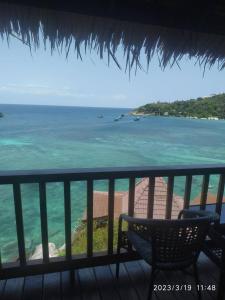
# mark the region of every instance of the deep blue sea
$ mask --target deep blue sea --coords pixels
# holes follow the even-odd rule
[[[225,121],[192,120],[183,118],[150,117],[142,118],[138,122],[134,122],[133,117],[127,114],[131,109],[66,107],[42,106],[8,105],[0,105],[0,112],[4,112],[4,118],[0,119],[0,170],[38,169],[57,168],[93,167],[116,166],[135,166],[210,163],[225,163]],[[17,255],[17,243],[15,237],[15,219],[12,194],[12,188],[8,186],[0,186],[0,246],[3,259],[14,259]],[[38,186],[34,184],[22,185],[22,190],[26,246],[28,251],[32,251],[36,245],[41,242],[38,194]],[[49,240],[59,246],[64,243],[64,229],[63,190],[60,182],[47,185],[47,200],[49,231]],[[84,212],[86,204],[85,197],[85,182],[72,183],[72,218],[74,228],[78,223]],[[195,178],[192,196],[197,196],[200,190],[201,178]],[[182,196],[183,190],[182,177],[175,182],[175,191]],[[103,190],[107,188],[106,182],[97,182],[94,189]],[[212,177],[210,184],[212,193],[216,191],[217,178]],[[117,190],[126,190],[127,182],[122,181],[117,183]],[[125,114],[124,118],[116,122],[113,120],[121,114]],[[103,118],[97,117],[103,114]]]

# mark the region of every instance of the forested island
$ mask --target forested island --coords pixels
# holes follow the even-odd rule
[[[171,102],[160,102],[150,103],[140,107],[135,110],[132,114],[143,115],[150,115],[171,116],[182,117],[216,119],[225,119],[225,93],[215,95],[208,97],[196,98],[198,99],[183,100]]]

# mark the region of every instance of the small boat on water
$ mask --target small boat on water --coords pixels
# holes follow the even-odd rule
[[[116,118],[115,117],[114,121],[118,121],[123,117],[120,116]]]
[[[102,115],[98,115],[97,118],[101,119],[101,118],[105,117]]]
[[[140,119],[140,117],[136,117],[132,120],[137,121],[141,120]]]

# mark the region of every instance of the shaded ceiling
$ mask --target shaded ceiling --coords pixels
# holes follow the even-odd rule
[[[115,19],[142,23],[146,24],[155,25],[200,32],[219,34],[225,35],[225,1],[221,0],[168,0],[72,0],[16,0],[1,0],[1,2],[30,5],[37,7],[52,9],[62,11],[72,12],[96,16],[116,18]]]
[[[72,50],[79,59],[88,51],[94,50],[101,58],[107,56],[108,62],[113,61],[120,67],[120,63],[117,58],[117,50],[120,45],[124,52],[125,69],[128,70],[141,68],[148,69],[152,56],[157,54],[160,66],[164,69],[167,65],[172,66],[178,63],[185,54],[190,58],[195,58],[198,63],[204,67],[216,64],[221,71],[225,66],[225,2],[220,0],[212,1],[207,1],[154,0],[78,0],[74,1],[44,0],[40,1],[34,0],[0,0],[0,36],[4,39],[17,38],[30,47],[38,48],[41,40],[53,50],[64,52],[67,57]],[[144,65],[140,61],[142,51],[146,59]]]

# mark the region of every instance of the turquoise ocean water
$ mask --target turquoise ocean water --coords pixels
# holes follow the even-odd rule
[[[116,166],[134,166],[209,163],[225,163],[225,121],[192,120],[181,118],[146,117],[135,123],[132,117],[127,115],[118,122],[113,121],[118,115],[129,113],[129,109],[63,107],[8,105],[0,105],[0,109],[5,115],[0,121],[0,170],[93,167]],[[0,225],[1,229],[0,246],[3,259],[14,259],[17,255],[17,243],[15,237],[15,219],[12,192],[12,188],[8,186],[0,186]],[[38,186],[34,184],[22,185],[22,190],[26,246],[28,251],[32,251],[36,245],[41,243],[38,195]],[[64,230],[63,189],[60,183],[47,185],[47,198],[49,230],[49,240],[59,246],[64,243]],[[85,182],[72,183],[72,213],[73,227],[77,224],[85,209]],[[200,190],[201,178],[195,178],[191,197],[197,196]],[[183,195],[183,177],[174,182],[176,193]],[[212,194],[216,191],[217,183],[217,177],[212,177],[210,182]],[[95,189],[105,190],[108,185],[104,182],[95,183]],[[117,182],[117,190],[124,190],[127,186],[127,182]],[[103,115],[103,118],[98,118],[97,115]]]

